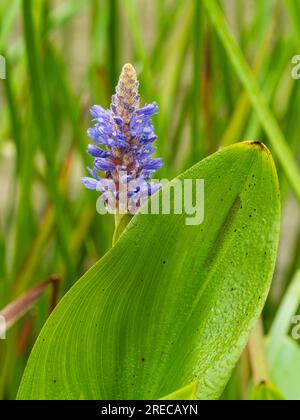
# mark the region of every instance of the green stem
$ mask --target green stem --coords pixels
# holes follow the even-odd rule
[[[109,0],[109,29],[108,27],[109,33],[109,49],[108,53],[110,73],[110,83],[111,93],[113,93],[117,82],[119,69],[118,71],[118,44],[119,46],[118,39],[118,0]]]

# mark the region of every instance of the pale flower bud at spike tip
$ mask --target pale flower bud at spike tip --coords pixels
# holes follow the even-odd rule
[[[127,124],[130,120],[132,113],[138,109],[140,102],[140,98],[138,93],[138,89],[139,85],[136,72],[134,68],[131,64],[125,64],[123,67],[116,90],[116,95],[113,97],[116,113],[121,116]]]
[[[138,91],[139,84],[134,67],[130,64],[124,64],[115,93],[112,98],[110,109],[106,110],[97,104],[91,108],[91,114],[95,125],[88,130],[88,135],[94,143],[88,146],[88,152],[94,159],[93,169],[87,168],[91,176],[82,178],[84,185],[89,189],[94,189],[102,192],[105,201],[110,183],[104,183],[100,174],[104,172],[105,178],[114,182],[116,187],[114,191],[115,199],[119,201],[120,179],[128,186],[128,199],[137,201],[142,189],[145,194],[145,182],[148,187],[148,196],[158,190],[161,185],[150,182],[152,174],[162,166],[162,160],[151,156],[156,149],[152,144],[156,139],[152,122],[152,116],[157,112],[158,108],[155,102],[140,108],[140,97]],[[134,185],[134,189],[130,189],[130,185]]]

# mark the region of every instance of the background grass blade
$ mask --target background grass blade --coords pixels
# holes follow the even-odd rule
[[[229,28],[219,6],[215,0],[204,0],[203,2],[214,26],[222,41],[230,57],[235,70],[248,93],[253,105],[268,136],[273,149],[277,157],[285,172],[291,186],[298,200],[300,201],[300,172],[278,124],[267,104],[264,97],[259,88],[248,65],[237,44],[230,32]]]
[[[179,177],[179,179],[204,179],[206,191],[205,211],[206,217],[203,225],[186,226],[185,221],[186,214],[150,215],[139,213],[133,218],[116,244],[72,289],[61,302],[43,330],[31,355],[19,393],[19,399],[63,398],[76,399],[83,393],[87,399],[159,399],[197,381],[197,398],[211,399],[219,397],[262,309],[271,281],[276,255],[279,229],[280,205],[278,186],[274,164],[268,150],[260,144],[248,142],[232,146],[204,160]],[[162,196],[168,185],[152,201]],[[82,346],[90,348],[90,352],[84,352]],[[215,206],[219,206],[219,211],[215,213]]]

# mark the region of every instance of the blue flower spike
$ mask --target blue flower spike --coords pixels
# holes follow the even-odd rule
[[[102,192],[102,198],[106,203],[109,189],[116,201],[116,211],[118,211],[121,186],[126,185],[126,194],[127,198],[126,211],[133,212],[143,203],[142,196],[150,196],[160,188],[162,184],[151,182],[151,175],[163,165],[162,160],[151,156],[157,149],[152,145],[157,138],[152,123],[152,116],[157,112],[158,108],[155,102],[140,108],[140,97],[138,93],[139,85],[134,67],[130,64],[125,64],[123,68],[116,88],[116,92],[112,99],[110,110],[106,110],[97,104],[91,108],[91,114],[95,125],[87,130],[88,135],[93,142],[88,147],[88,152],[94,159],[93,169],[88,168],[91,177],[85,177],[81,179],[86,188]],[[105,183],[105,179],[111,181]],[[114,187],[110,188],[113,183]],[[130,205],[134,202],[134,206]]]

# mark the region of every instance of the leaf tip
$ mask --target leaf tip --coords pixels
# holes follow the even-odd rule
[[[263,142],[253,140],[251,141],[246,141],[245,143],[251,147],[255,147],[260,149],[261,151],[266,152],[269,156],[270,152],[269,149],[267,147]]]

